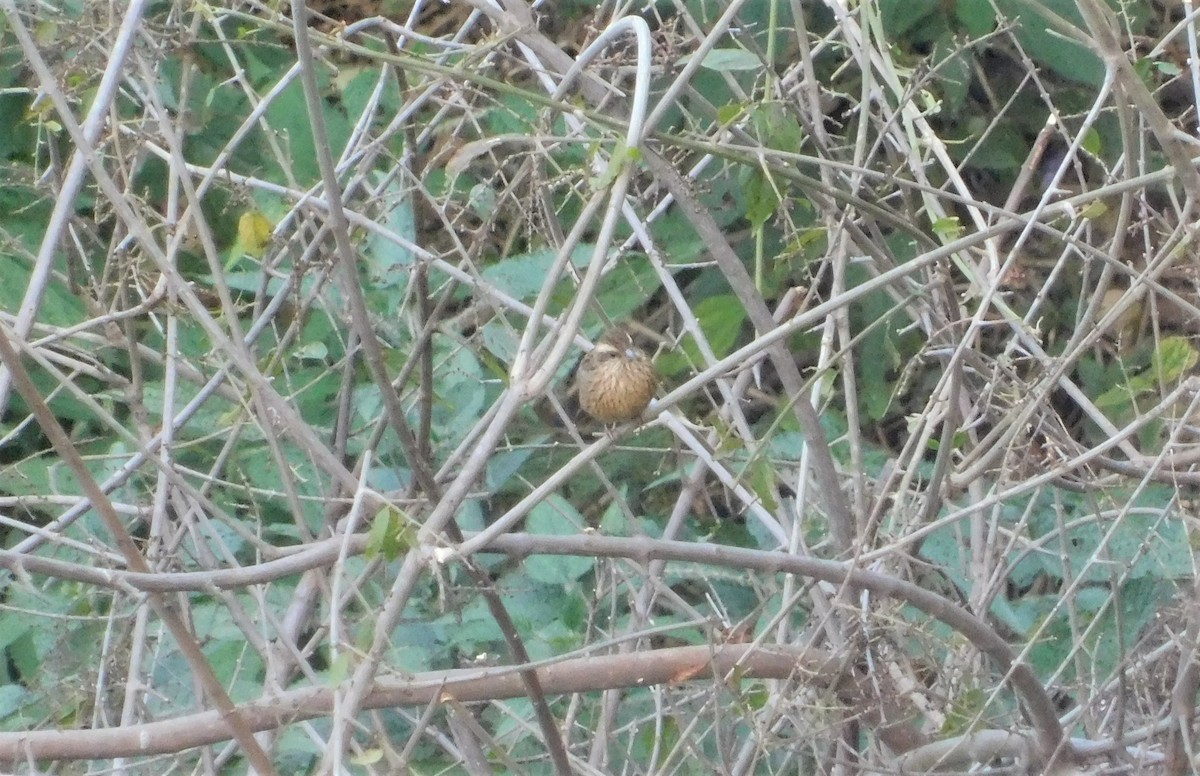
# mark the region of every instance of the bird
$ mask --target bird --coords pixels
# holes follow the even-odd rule
[[[618,326],[606,331],[593,349],[581,359],[576,374],[576,387],[580,406],[587,415],[599,422],[609,425],[631,420],[640,416],[648,405],[659,383],[659,376],[649,357],[635,345],[633,337],[628,329]]]

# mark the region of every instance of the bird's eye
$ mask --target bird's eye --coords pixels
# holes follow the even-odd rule
[[[607,361],[620,356],[620,353],[616,349],[606,345],[602,345],[595,348],[592,352],[596,360],[603,361]]]

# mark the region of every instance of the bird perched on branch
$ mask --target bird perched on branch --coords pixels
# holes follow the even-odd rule
[[[649,357],[635,345],[632,334],[624,327],[615,327],[604,334],[593,349],[581,359],[576,375],[576,385],[580,407],[592,418],[604,424],[614,424],[634,419],[640,416],[653,396],[659,381],[659,376]]]

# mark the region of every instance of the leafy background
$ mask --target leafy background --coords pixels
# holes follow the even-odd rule
[[[5,339],[0,494],[5,576],[0,613],[0,755],[15,769],[242,772],[760,773],[1002,768],[1073,753],[1095,767],[1191,773],[1197,678],[1189,665],[1198,628],[1192,544],[1196,449],[1195,130],[1194,23],[1181,23],[1189,3],[1078,0],[933,0],[602,3],[311,2],[306,26],[283,3],[0,3],[0,318]],[[573,362],[611,323],[630,322],[664,379],[646,422],[601,429],[577,414],[570,391]],[[540,684],[504,689],[507,665],[536,664]],[[572,58],[599,40],[580,77],[553,93]],[[221,724],[200,721],[225,695],[231,708]],[[82,752],[47,734],[74,730]]]

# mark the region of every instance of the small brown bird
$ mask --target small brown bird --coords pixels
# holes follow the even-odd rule
[[[580,406],[590,416],[603,424],[612,424],[634,419],[641,415],[653,396],[659,381],[659,376],[648,356],[635,345],[631,332],[617,326],[605,333],[592,351],[582,358],[575,376]]]

